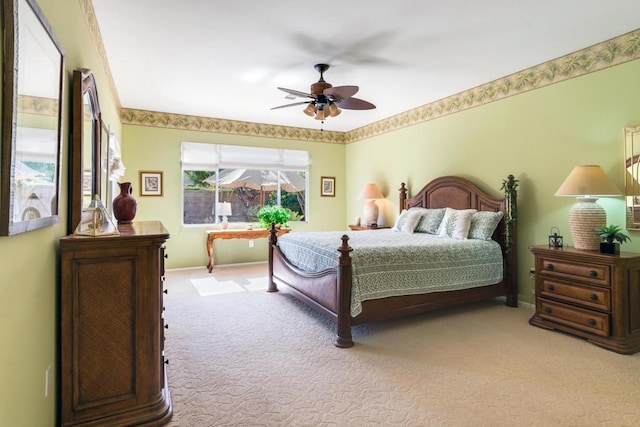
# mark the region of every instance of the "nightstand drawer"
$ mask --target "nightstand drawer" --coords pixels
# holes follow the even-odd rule
[[[609,336],[610,332],[610,328],[609,315],[607,314],[574,307],[560,303],[553,302],[540,298],[539,303],[540,310],[539,315],[541,318],[549,320],[558,324],[562,324],[577,329],[601,336]]]
[[[549,298],[557,299],[571,303],[575,303],[590,308],[606,311],[610,311],[610,290],[608,289],[564,283],[546,279],[542,279],[542,288],[539,295]]]
[[[573,263],[562,260],[558,260],[553,258],[543,258],[542,261],[543,274],[554,275],[572,280],[576,279],[585,281],[589,283],[604,286],[610,286],[610,267],[605,265],[578,263]]]

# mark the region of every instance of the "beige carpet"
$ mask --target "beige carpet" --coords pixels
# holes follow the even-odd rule
[[[266,264],[242,266],[216,267],[211,275],[204,268],[168,272],[166,284],[169,292],[165,299],[167,323],[165,351],[170,361],[168,373],[175,414],[169,426],[191,427],[208,426],[622,426],[640,426],[640,354],[624,356],[600,348],[575,337],[530,326],[531,307],[509,308],[497,300],[398,320],[354,327],[355,347],[341,350],[333,346],[334,325],[304,307],[285,292],[268,293],[255,284],[265,283]],[[242,291],[214,293],[210,286],[216,282]],[[195,284],[209,281],[209,289],[202,291]]]

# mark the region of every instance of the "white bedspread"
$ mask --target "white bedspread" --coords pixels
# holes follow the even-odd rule
[[[349,244],[352,248],[353,284],[351,299],[351,316],[357,316],[362,310],[362,301],[393,296],[455,290],[494,284],[503,279],[503,262],[501,250],[497,242],[471,239],[465,240],[438,237],[427,233],[406,234],[384,229],[375,231],[339,232],[294,232],[278,237],[278,246],[290,262],[303,271],[314,272],[337,267],[342,235],[346,234],[350,236]]]

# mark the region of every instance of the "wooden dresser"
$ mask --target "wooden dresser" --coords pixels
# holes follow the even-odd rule
[[[564,331],[585,338],[595,344],[618,353],[631,354],[640,350],[640,254],[624,253],[617,255],[609,255],[601,254],[597,251],[586,251],[569,248],[554,249],[547,246],[533,246],[529,248],[535,256],[535,292],[536,308],[534,316],[529,321],[532,325]]]
[[[61,364],[60,377],[61,425],[66,426],[98,426],[161,425],[167,423],[172,415],[172,405],[165,372],[163,302],[164,260],[164,245],[170,234],[160,222],[148,221],[119,226],[120,236],[88,237],[67,236],[61,240]]]

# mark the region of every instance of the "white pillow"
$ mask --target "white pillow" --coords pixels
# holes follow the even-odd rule
[[[406,220],[401,227],[399,231],[410,234],[413,234],[418,224],[422,218],[422,212],[418,210],[409,210],[407,215]]]
[[[475,213],[472,217],[468,237],[471,239],[475,239],[490,240],[496,228],[503,216],[503,212],[480,211]]]
[[[447,207],[438,233],[439,237],[451,237],[457,239],[466,239],[468,235],[472,216],[478,211],[474,209],[458,210]]]

